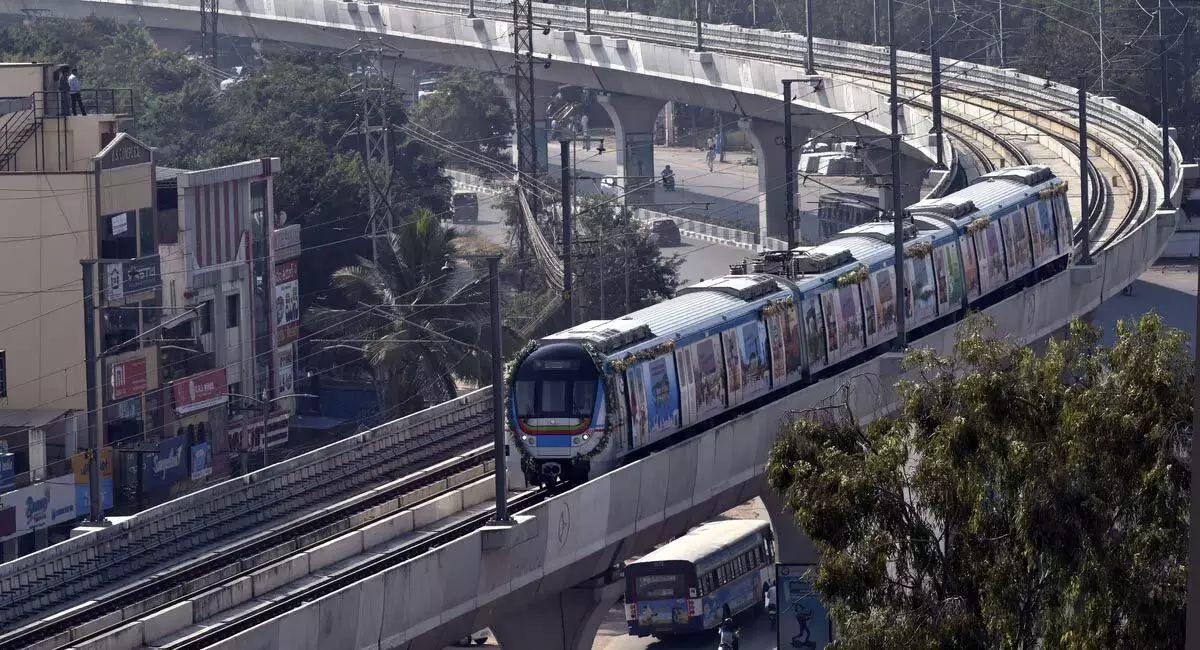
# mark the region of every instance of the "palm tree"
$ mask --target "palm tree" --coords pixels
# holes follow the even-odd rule
[[[313,338],[335,341],[325,346],[329,351],[352,349],[369,370],[380,393],[380,403],[389,417],[398,417],[457,396],[455,377],[485,382],[490,362],[488,347],[488,285],[484,273],[464,281],[449,263],[455,253],[456,229],[446,226],[428,209],[420,209],[405,223],[380,239],[378,262],[359,258],[357,264],[334,271],[330,283],[340,307],[313,307],[309,312],[309,330],[322,333]]]

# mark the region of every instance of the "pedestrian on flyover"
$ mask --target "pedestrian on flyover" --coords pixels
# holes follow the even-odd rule
[[[57,87],[59,115],[66,116],[70,113],[70,87],[68,79],[69,73],[69,66],[62,66],[55,71],[55,79]]]
[[[75,115],[78,108],[79,114],[86,117],[87,113],[81,98],[81,82],[78,76],[78,72],[76,68],[72,68],[68,77],[68,83],[71,105],[71,114]]]

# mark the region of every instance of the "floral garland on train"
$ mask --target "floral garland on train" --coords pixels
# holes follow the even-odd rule
[[[870,276],[868,268],[864,265],[860,265],[855,268],[837,277],[835,284],[836,288],[841,288],[856,285],[864,282],[868,280]]]
[[[619,407],[617,400],[616,377],[605,364],[605,358],[593,345],[584,343],[583,347],[597,367],[601,374],[605,397],[605,427],[603,435],[594,448],[585,454],[581,454],[579,458],[590,459],[604,451],[610,443],[612,433],[610,421]]]
[[[968,224],[965,229],[967,233],[972,234],[983,230],[988,227],[991,221],[990,217],[986,216],[982,216],[975,219]]]
[[[538,349],[537,341],[529,341],[521,348],[513,358],[506,363],[504,372],[505,378],[504,412],[503,414],[505,430],[515,445],[522,459],[522,466],[526,465],[526,462],[532,460],[533,456],[526,447],[521,438],[513,428],[508,418],[512,410],[511,400],[514,392],[516,377],[516,371],[529,355]]]
[[[917,243],[908,248],[905,252],[906,257],[917,259],[923,259],[929,256],[933,250],[933,246],[931,242],[926,241]]]
[[[762,307],[760,311],[763,317],[768,317],[786,310],[794,305],[794,301],[791,295],[779,300],[769,302]]]

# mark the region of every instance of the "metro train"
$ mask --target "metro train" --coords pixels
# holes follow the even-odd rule
[[[1044,166],[1009,167],[984,175],[956,194],[911,205],[904,229],[905,288],[896,294],[892,222],[854,225],[826,244],[767,254],[731,269],[731,274],[687,286],[672,299],[615,319],[590,321],[530,343],[518,356],[509,374],[507,414],[510,442],[517,446],[526,478],[532,484],[578,481],[609,471],[634,454],[690,431],[700,430],[841,371],[890,348],[897,334],[897,303],[902,297],[910,339],[934,331],[1065,269],[1071,254],[1073,230],[1064,182]]]

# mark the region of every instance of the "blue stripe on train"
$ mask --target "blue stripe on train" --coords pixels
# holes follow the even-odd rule
[[[568,435],[539,434],[534,436],[537,447],[570,447],[572,436]]]

